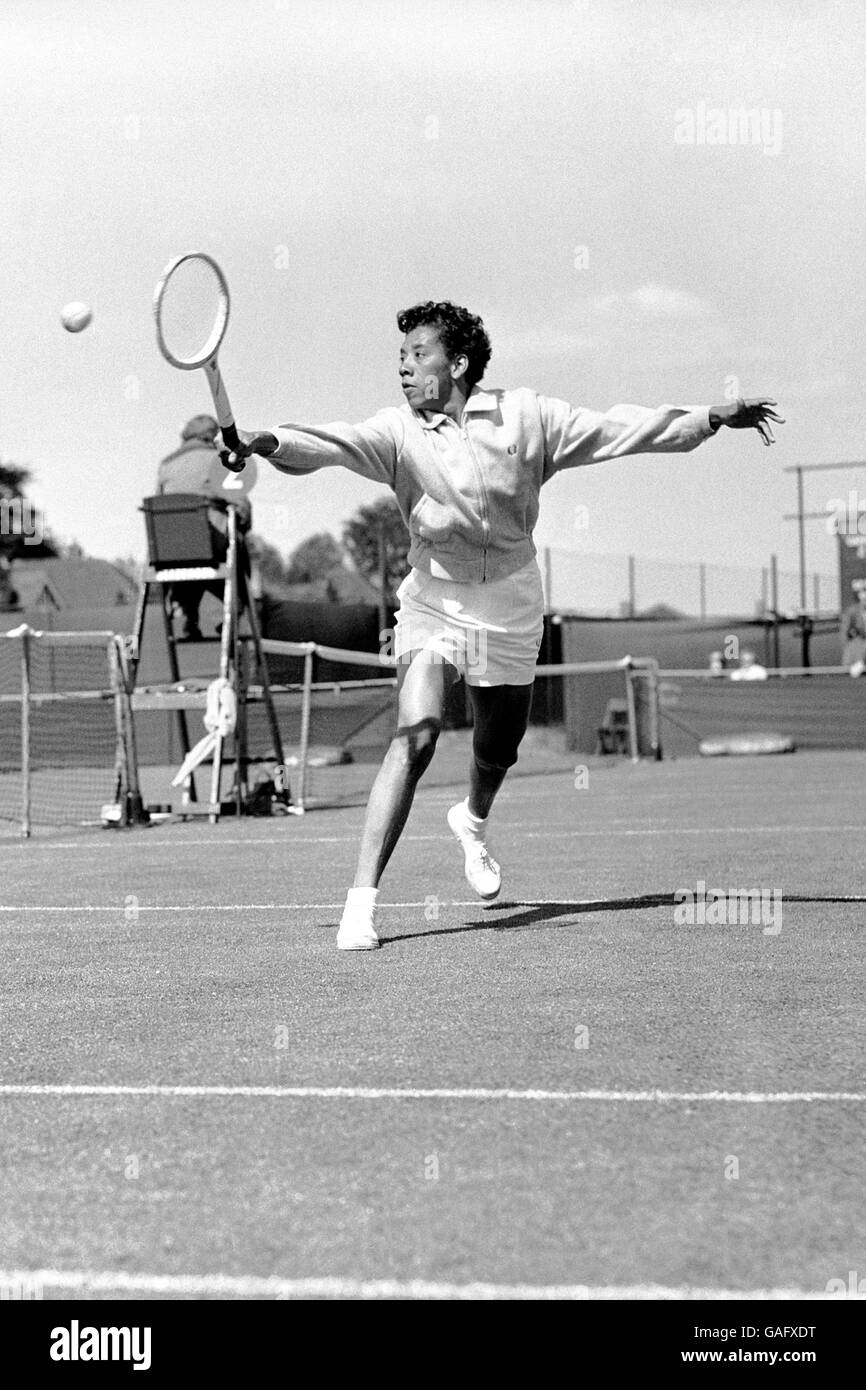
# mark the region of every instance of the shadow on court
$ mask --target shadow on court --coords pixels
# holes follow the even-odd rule
[[[458,927],[444,927],[380,937],[383,946],[409,940],[492,931],[506,932],[547,928],[556,925],[566,926],[572,918],[581,916],[672,907],[680,900],[678,892],[667,892],[589,901],[583,900],[538,903],[511,901],[494,903],[484,908],[485,913],[514,911],[514,915],[503,919],[493,920],[488,919],[469,921]],[[787,894],[782,891],[780,896],[782,903],[815,904],[849,904],[866,903],[866,895],[843,895]],[[719,929],[728,929],[732,924],[720,923]]]
[[[674,905],[674,893],[644,895],[589,902],[580,900],[551,903],[536,903],[517,901],[498,902],[482,908],[485,913],[514,911],[514,916],[492,920],[488,918],[467,922],[459,927],[445,927],[382,937],[382,945],[428,937],[455,935],[467,932],[504,931],[522,930],[551,926],[560,919],[572,918],[577,915]]]

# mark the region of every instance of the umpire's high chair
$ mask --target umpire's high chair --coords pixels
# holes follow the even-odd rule
[[[247,744],[247,705],[250,691],[247,652],[251,646],[253,668],[258,674],[273,745],[273,757],[281,770],[285,765],[282,743],[272,697],[255,606],[250,594],[248,553],[237,523],[237,508],[226,504],[227,527],[226,546],[208,522],[209,500],[198,494],[175,493],[144,498],[142,505],[147,528],[148,559],[139,596],[128,664],[133,709],[176,710],[183,763],[181,815],[206,815],[215,823],[223,810],[220,787],[227,739],[234,739],[236,814],[243,814],[249,803],[249,764],[265,759],[250,757]],[[172,612],[171,586],[184,583],[222,582],[223,618],[219,638],[200,640],[219,642],[219,674],[206,693],[183,689]],[[134,691],[150,593],[154,586],[160,587],[172,689]],[[204,806],[198,802],[193,769],[209,755],[212,760],[210,799]],[[208,736],[192,749],[186,710],[206,706]],[[275,793],[284,805],[291,804],[288,789],[283,787]],[[242,622],[250,629],[242,634]]]

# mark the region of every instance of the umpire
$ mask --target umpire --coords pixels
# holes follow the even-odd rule
[[[199,494],[209,499],[208,520],[216,539],[216,552],[222,558],[227,552],[228,523],[225,499],[212,479],[215,463],[220,458],[217,444],[218,424],[210,415],[197,415],[186,424],[181,433],[181,446],[159,462],[155,491],[160,495],[174,493]],[[218,583],[185,582],[171,586],[171,598],[181,611],[183,622],[180,636],[182,640],[196,641],[203,639],[199,623],[199,607],[205,592],[209,591],[222,598],[222,585]],[[236,507],[239,533],[246,534],[251,527],[251,505],[247,496],[238,491],[231,498]]]

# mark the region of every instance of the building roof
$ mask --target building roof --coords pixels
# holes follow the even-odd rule
[[[83,558],[67,559],[51,559],[17,560],[13,563],[10,577],[13,588],[17,590],[21,608],[80,609],[131,605],[135,603],[137,596],[136,584],[113,564],[103,559]]]

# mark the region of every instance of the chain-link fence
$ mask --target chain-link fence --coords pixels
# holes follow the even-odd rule
[[[741,567],[702,563],[668,562],[631,555],[603,555],[546,548],[538,555],[544,577],[547,611],[576,612],[596,617],[677,616],[712,618],[733,615],[756,617],[774,610],[787,615],[801,610],[801,579],[799,573],[779,570],[772,562],[764,567]],[[806,576],[806,610],[814,615],[838,612],[838,576],[814,572]]]

